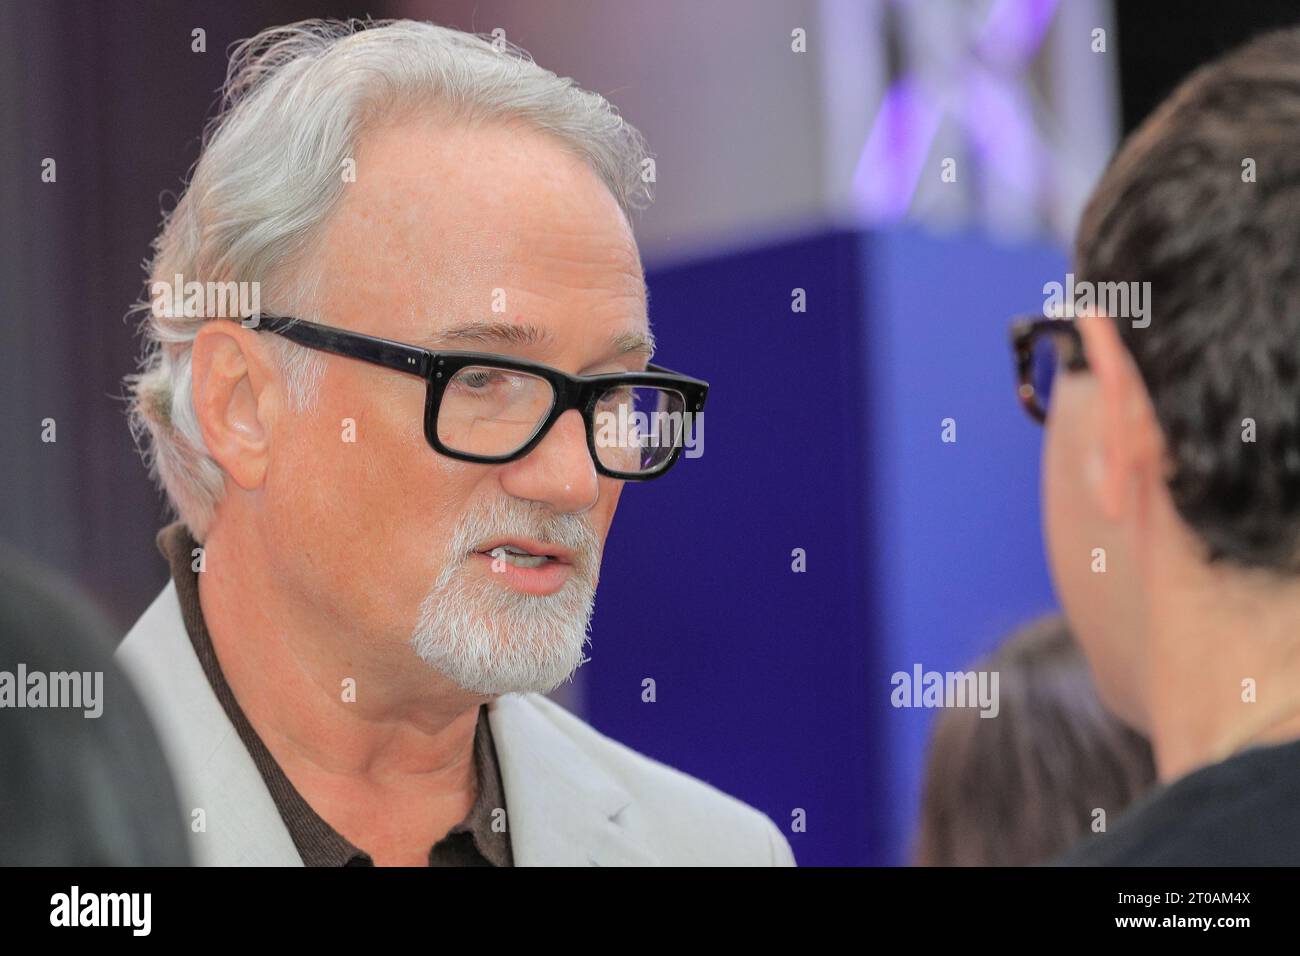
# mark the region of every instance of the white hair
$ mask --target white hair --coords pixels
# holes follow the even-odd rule
[[[525,51],[505,41],[416,21],[309,21],[267,30],[237,45],[231,55],[221,112],[206,128],[201,153],[187,188],[154,243],[149,286],[156,282],[258,282],[263,312],[286,312],[306,319],[318,315],[311,246],[346,187],[344,169],[364,131],[398,110],[433,109],[455,121],[520,120],[558,139],[601,178],[629,220],[652,199],[640,168],[648,154],[643,137],[603,98],[535,64]],[[193,406],[191,382],[191,346],[206,317],[159,316],[142,302],[144,350],[139,373],[127,377],[132,431],[153,477],[164,487],[173,509],[201,542],[224,490],[222,472],[205,447]],[[311,408],[325,364],[322,355],[271,335],[295,412]]]

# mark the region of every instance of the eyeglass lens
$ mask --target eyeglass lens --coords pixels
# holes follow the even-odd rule
[[[490,457],[509,455],[526,445],[543,425],[555,404],[554,390],[546,379],[521,371],[484,365],[471,365],[457,371],[444,390],[436,425],[438,437],[445,447],[461,453]],[[682,442],[686,423],[684,396],[674,389],[627,384],[611,387],[599,397],[593,415],[593,440],[600,463],[609,470],[627,474],[647,474],[662,469]]]

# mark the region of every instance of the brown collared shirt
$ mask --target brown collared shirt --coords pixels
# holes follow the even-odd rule
[[[286,776],[247,719],[223,675],[201,611],[197,573],[193,569],[193,550],[199,547],[183,522],[176,522],[160,530],[156,542],[169,561],[186,628],[207,679],[257,767],[305,866],[374,866],[370,856],[337,832],[312,809]],[[473,743],[478,796],[465,818],[429,849],[428,866],[513,866],[513,859],[508,831],[493,827],[494,811],[505,808],[504,792],[485,704],[480,709]]]

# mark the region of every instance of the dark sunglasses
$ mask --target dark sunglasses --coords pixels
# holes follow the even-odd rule
[[[565,412],[576,408],[584,417],[589,450],[599,474],[624,480],[648,480],[662,476],[680,457],[688,430],[703,411],[709,383],[650,364],[646,371],[576,376],[548,366],[501,355],[457,351],[441,352],[284,316],[261,316],[253,328],[277,334],[301,345],[418,376],[427,382],[424,422],[425,437],[434,451],[467,462],[498,464],[520,459],[536,447]]]
[[[1073,320],[1048,318],[1032,314],[1017,317],[1012,324],[1010,337],[1015,360],[1019,399],[1026,412],[1040,424],[1046,422],[1053,383],[1060,370],[1075,372],[1088,369],[1079,331]]]

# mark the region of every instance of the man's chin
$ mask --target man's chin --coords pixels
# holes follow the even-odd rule
[[[571,679],[587,658],[583,655],[584,641],[575,648],[563,647],[524,659],[518,655],[499,651],[486,660],[480,655],[466,656],[440,641],[436,646],[417,637],[413,644],[417,654],[426,665],[468,693],[490,697],[497,697],[505,694],[550,693]]]
[[[452,585],[438,588],[425,599],[411,645],[423,662],[468,692],[491,697],[509,693],[549,693],[570,679],[585,659],[584,651],[589,641],[587,633],[594,602],[594,589],[584,588],[571,579],[562,593],[541,599],[498,589],[499,584],[467,581],[462,577]]]

